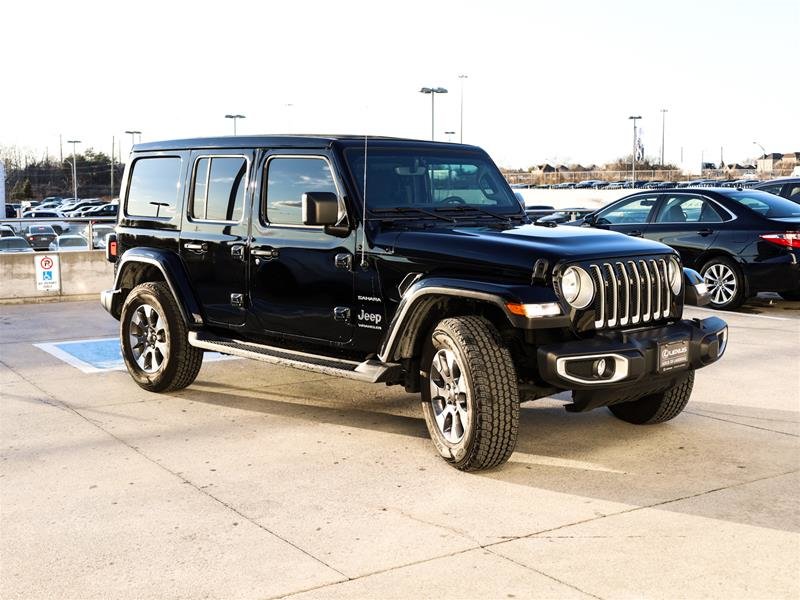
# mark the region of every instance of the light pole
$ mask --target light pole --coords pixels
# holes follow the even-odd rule
[[[73,145],[73,158],[72,162],[73,172],[73,197],[76,201],[78,199],[77,186],[77,181],[76,158],[76,145],[79,143],[83,143],[79,140],[67,140],[67,144],[68,143]]]
[[[451,136],[455,134],[455,131],[445,131],[444,134],[448,136],[448,142],[451,142],[452,140]]]
[[[660,164],[663,170],[665,158],[665,153],[664,149],[665,145],[665,115],[668,111],[668,109],[661,109],[662,117],[662,134],[661,149],[661,153]]]
[[[245,115],[237,114],[226,114],[225,117],[227,119],[232,119],[233,121],[233,133],[235,137],[237,134],[237,120],[246,118]]]
[[[761,144],[756,141],[753,141],[753,144],[758,146],[762,151],[764,157],[766,157],[766,153],[767,154],[765,149]]]
[[[458,77],[460,81],[460,128],[459,132],[460,138],[460,143],[464,144],[463,143],[463,110],[464,88],[464,80],[469,77],[465,74],[459,74]]]
[[[422,87],[419,91],[424,94],[430,94],[431,98],[431,138],[432,142],[435,138],[434,131],[434,99],[436,94],[444,94],[449,93],[447,89],[440,87],[433,88],[429,87]]]
[[[131,152],[135,143],[135,137],[134,137],[137,133],[140,137],[139,139],[141,143],[141,131],[135,130],[126,130],[125,133],[131,135]]]
[[[633,120],[633,141],[632,164],[632,188],[635,188],[635,164],[636,160],[637,140],[637,128],[636,124],[637,120],[641,119],[641,116],[629,116],[629,120]]]

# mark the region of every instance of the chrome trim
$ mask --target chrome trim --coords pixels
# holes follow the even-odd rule
[[[619,354],[613,353],[600,354],[582,355],[556,358],[556,371],[559,376],[567,380],[583,384],[588,384],[593,385],[614,383],[626,378],[629,372],[629,362],[627,358]],[[566,366],[569,361],[599,359],[601,358],[607,359],[611,357],[614,361],[615,369],[611,378],[607,379],[587,379],[570,375],[566,371]]]
[[[613,311],[612,316],[608,321],[608,326],[614,327],[617,323],[618,311],[618,281],[612,265],[608,263],[604,263],[603,266],[608,270],[611,279],[612,297],[611,307]]]
[[[645,260],[640,260],[639,263],[643,270],[646,277],[647,305],[647,310],[643,313],[642,320],[644,322],[649,322],[652,310],[652,281],[650,275],[649,269]]]
[[[671,288],[668,277],[668,269],[666,259],[660,259],[659,261],[662,267],[663,275],[663,284],[665,292],[664,295],[664,304],[661,315],[662,318],[668,317],[670,312],[672,295]]]
[[[600,306],[599,314],[600,318],[595,320],[594,324],[596,329],[601,328],[605,322],[605,302],[606,292],[604,280],[601,269],[596,265],[593,264],[589,267],[596,272],[598,279],[598,283],[597,285],[599,294]]]
[[[614,266],[619,266],[624,278],[625,300],[624,307],[625,305],[625,316],[620,319],[620,325],[624,325],[628,324],[630,317],[631,292],[630,287],[630,281],[625,264],[618,261]]]
[[[654,277],[656,284],[656,301],[655,310],[652,311],[651,318],[656,319],[661,311],[662,291],[662,284],[661,277],[656,260],[652,259],[649,262],[653,269]]]
[[[636,293],[637,303],[636,312],[632,320],[632,324],[637,324],[642,317],[642,297],[641,280],[638,269],[637,264],[633,261],[628,261],[631,266],[632,271],[636,278]]]

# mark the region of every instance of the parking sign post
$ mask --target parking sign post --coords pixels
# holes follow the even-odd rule
[[[60,292],[60,267],[58,254],[48,254],[46,255],[38,255],[34,257],[36,283],[37,291],[54,292]]]

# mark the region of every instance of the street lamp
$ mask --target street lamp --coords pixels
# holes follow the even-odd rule
[[[767,155],[765,148],[759,143],[755,141],[753,141],[753,144],[759,146],[759,147],[762,151],[764,157],[766,157],[766,153]]]
[[[139,140],[141,143],[141,131],[137,130],[126,130],[125,133],[131,135],[131,152],[135,143],[135,139],[134,137],[137,133],[139,136]]]
[[[664,150],[665,144],[664,142],[665,138],[665,115],[668,111],[668,109],[661,109],[662,117],[662,132],[661,151],[661,155],[660,164],[663,170],[665,158],[665,154]]]
[[[451,142],[451,136],[455,134],[455,131],[445,131],[444,134],[448,136],[448,142]]]
[[[237,120],[247,118],[243,115],[239,114],[226,114],[225,117],[227,119],[232,119],[233,121],[233,133],[235,137],[237,134]]]
[[[433,88],[429,87],[422,87],[419,91],[424,94],[430,94],[431,98],[431,138],[432,142],[435,138],[434,131],[434,99],[436,94],[444,94],[449,93],[447,89],[440,87]]]
[[[637,131],[636,124],[637,120],[641,119],[641,116],[629,116],[628,118],[633,121],[633,141],[632,164],[632,187],[635,188],[635,164],[636,160],[637,138]]]
[[[78,197],[77,188],[77,181],[76,158],[76,145],[79,143],[83,143],[79,140],[67,140],[67,144],[68,143],[73,145],[73,158],[72,162],[73,172],[73,198],[77,201]]]
[[[460,143],[464,144],[463,143],[463,109],[464,87],[463,81],[469,77],[465,74],[459,74],[458,77],[460,81],[460,128],[459,132],[460,138]]]

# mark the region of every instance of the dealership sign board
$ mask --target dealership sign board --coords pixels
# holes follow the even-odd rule
[[[59,258],[57,254],[47,254],[45,255],[36,255],[34,258],[37,291],[60,292],[60,271]]]

